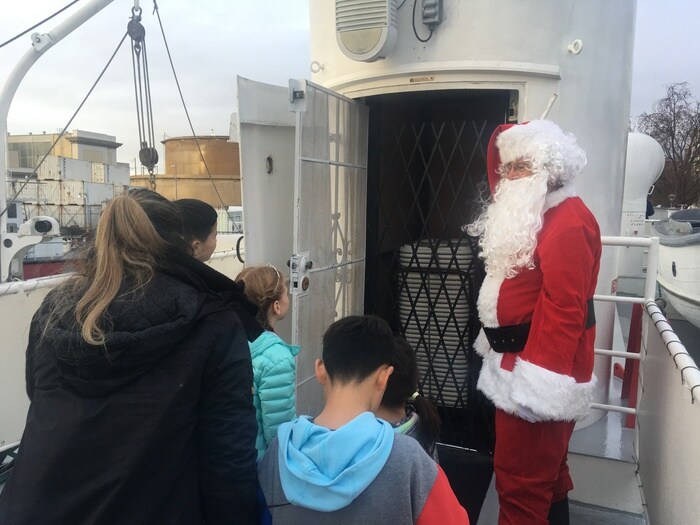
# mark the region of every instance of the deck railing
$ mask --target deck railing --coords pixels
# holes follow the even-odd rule
[[[614,295],[598,294],[594,295],[594,301],[612,302],[623,304],[640,304],[644,305],[650,302],[654,303],[656,296],[656,276],[658,265],[658,254],[659,240],[655,237],[648,238],[636,237],[620,237],[605,236],[601,238],[603,246],[631,247],[648,248],[644,293],[644,297],[631,297]],[[595,354],[610,357],[617,357],[640,361],[640,368],[643,361],[643,353],[617,351],[595,348]],[[636,416],[638,408],[626,407],[610,404],[592,403],[591,408],[608,411],[619,412]]]
[[[628,297],[613,295],[595,295],[593,300],[623,304],[640,304],[647,314],[641,323],[641,347],[639,353],[595,349],[596,355],[639,361],[638,376],[631,379],[637,383],[636,398],[630,399],[630,407],[599,403],[592,403],[591,408],[634,416],[634,451],[638,480],[642,491],[646,518],[653,524],[678,524],[695,522],[700,508],[694,493],[700,474],[700,454],[695,439],[700,431],[700,416],[694,403],[700,399],[700,370],[656,303],[657,289],[656,280],[659,256],[659,239],[655,237],[648,238],[630,237],[602,237],[603,246],[634,247],[647,248],[646,261],[647,267],[643,297]],[[671,357],[680,377],[679,383],[690,393],[684,403],[682,394],[672,377],[672,370],[664,358],[664,347]],[[653,367],[645,371],[645,362],[652,359]]]
[[[695,388],[700,387],[700,371],[674,331],[656,302],[659,241],[657,237],[644,238],[636,237],[620,237],[602,236],[602,245],[607,246],[648,248],[647,252],[645,285],[643,297],[634,297],[599,294],[594,295],[594,300],[627,304],[641,304],[661,335],[662,339],[674,361],[676,365],[681,371],[681,381],[689,388],[693,402],[700,397],[700,388],[696,393]],[[622,352],[595,348],[595,354],[612,357],[619,357],[627,359],[640,361],[640,376],[643,375],[641,368],[644,360],[644,352]],[[607,404],[592,403],[591,408],[637,415],[639,409]]]

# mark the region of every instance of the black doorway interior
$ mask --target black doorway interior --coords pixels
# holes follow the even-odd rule
[[[494,128],[507,120],[516,93],[506,90],[450,90],[389,94],[370,97],[365,100],[369,107],[369,136],[365,286],[365,312],[381,316],[415,348],[421,375],[421,392],[437,406],[442,418],[441,453],[448,462],[441,462],[463,504],[468,508],[472,520],[476,520],[491,474],[490,456],[493,449],[493,408],[475,388],[482,361],[472,348],[479,329],[476,301],[483,274],[475,240],[463,233],[461,227],[476,217],[486,196],[486,146]],[[472,468],[464,469],[464,461],[470,462],[469,453],[472,457]]]

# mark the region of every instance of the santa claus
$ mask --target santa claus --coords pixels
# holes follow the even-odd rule
[[[518,125],[503,125],[496,129],[489,143],[487,165],[493,199],[475,222],[469,225],[468,233],[480,236],[480,249],[487,273],[477,303],[483,328],[474,347],[484,360],[477,387],[496,404],[496,440],[494,467],[500,506],[499,525],[540,525],[568,523],[568,492],[573,488],[566,461],[569,440],[576,420],[586,416],[597,379],[593,376],[595,321],[592,299],[596,284],[601,252],[600,232],[596,220],[575,191],[573,181],[586,164],[585,154],[571,134],[566,134],[553,122],[541,120]]]

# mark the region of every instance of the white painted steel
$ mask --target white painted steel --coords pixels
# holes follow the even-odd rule
[[[288,89],[238,77],[238,129],[234,130],[238,137],[241,172],[243,225],[246,247],[246,265],[272,264],[281,271],[287,271],[287,263],[293,251],[293,220],[295,123],[294,114],[289,110]],[[276,331],[285,341],[291,341],[291,315],[276,325]],[[270,169],[268,158],[273,162]]]
[[[661,245],[659,249],[658,278],[665,299],[686,319],[695,326],[700,328],[700,244],[691,244],[684,246],[673,246]]]
[[[23,283],[5,283],[0,286],[0,333],[2,333],[2,343],[0,347],[0,399],[0,446],[20,439],[25,423],[29,402],[25,386],[25,355],[31,318],[43,299],[49,291],[60,280],[55,278],[30,281]]]
[[[63,275],[28,280],[24,281],[16,281],[0,284],[0,298],[10,295],[24,293],[22,294],[27,294],[35,290],[50,289],[56,286],[67,278],[68,274],[61,274]]]
[[[303,81],[290,81],[290,89],[259,83],[238,77],[238,123],[231,132],[239,138],[247,264],[272,264],[283,270],[291,257],[290,286],[292,293],[291,316],[276,328],[281,337],[303,347],[297,363],[297,404],[299,412],[315,414],[323,401],[319,384],[312,380],[314,359],[320,356],[320,336],[339,310],[342,315],[361,312],[364,281],[364,260],[366,160],[367,112],[363,105]],[[294,287],[300,269],[311,283],[308,292]],[[352,232],[350,247],[338,242],[338,229]],[[362,156],[358,157],[357,141],[363,141]],[[364,122],[358,123],[359,114],[364,114]],[[362,188],[355,187],[361,178]],[[309,261],[313,268],[304,268]],[[307,273],[313,269],[313,278]]]
[[[296,115],[294,214],[294,237],[290,278],[292,297],[292,343],[300,345],[302,349],[297,359],[297,409],[299,413],[316,415],[323,406],[322,388],[314,378],[314,362],[320,356],[323,331],[334,321],[348,315],[363,313],[366,218],[366,188],[368,113],[366,106],[309,82],[301,80],[290,80],[289,100]]]
[[[700,514],[700,500],[697,496],[700,459],[700,447],[697,440],[700,435],[700,375],[694,362],[655,303],[647,302],[646,309],[650,316],[644,316],[643,325],[642,351],[646,354],[644,367],[640,378],[642,402],[639,406],[638,424],[639,440],[639,466],[650,522],[655,525],[684,525],[698,522]]]
[[[640,212],[644,217],[649,189],[659,178],[663,170],[665,162],[665,155],[661,146],[655,139],[648,135],[638,132],[631,132],[628,136],[628,141],[626,157],[623,212]]]
[[[624,407],[616,405],[605,404],[597,403],[591,403],[590,408],[595,409],[616,412],[633,415],[637,415],[637,410],[634,408]]]
[[[637,132],[631,132],[628,136],[628,141],[626,158],[623,207],[621,223],[621,235],[630,236],[646,236],[645,222],[648,193],[651,187],[660,176],[664,166],[665,158],[662,147],[656,140],[645,134]],[[644,255],[642,250],[620,250],[620,258],[618,262],[618,274],[622,277],[628,277],[636,279],[642,279],[646,269],[643,264]]]
[[[618,234],[628,125],[636,2],[632,0],[622,2],[561,0],[544,0],[536,3],[517,0],[504,0],[495,5],[491,0],[445,1],[443,21],[427,44],[415,40],[411,26],[412,11],[409,3],[398,12],[398,39],[395,49],[384,61],[368,64],[347,59],[336,44],[333,3],[325,0],[310,0],[311,59],[322,67],[311,76],[313,81],[352,97],[389,93],[449,89],[513,89],[519,92],[518,121],[539,118],[556,92],[557,98],[548,117],[575,134],[588,155],[589,165],[577,185],[581,194],[597,216],[604,234]],[[575,55],[567,49],[577,39],[583,43],[581,52]]]
[[[602,235],[601,240],[603,246],[625,247],[630,246],[640,246],[649,248],[646,253],[647,265],[650,270],[645,277],[645,298],[599,294],[594,295],[594,301],[627,304],[654,304],[656,283],[656,269],[658,257],[659,245],[658,238],[616,237]],[[608,359],[612,357],[623,357],[640,361],[640,376],[644,358],[643,354],[615,351],[608,349],[596,347],[595,354]],[[611,411],[635,414],[637,409],[621,407],[593,401],[590,408],[606,411]],[[608,383],[610,376],[610,372],[606,375],[598,376],[599,382]],[[637,403],[641,403],[641,391],[638,395]],[[583,424],[579,428],[587,425]],[[638,440],[638,436],[634,439]]]
[[[658,274],[660,250],[659,237],[652,237],[646,260],[647,267],[645,285],[645,297],[647,301],[652,302],[656,299],[656,285],[658,278]]]
[[[627,246],[650,247],[653,243],[652,239],[647,237],[612,236],[606,236],[601,236],[601,241],[603,245],[618,246]]]
[[[326,0],[310,0],[312,80],[353,98],[373,95],[441,90],[510,90],[518,93],[517,121],[537,119],[549,108],[548,117],[575,135],[587,154],[588,165],[576,184],[579,193],[598,219],[603,235],[619,235],[629,114],[636,1],[579,0],[543,0],[538,2],[477,0],[444,2],[443,22],[438,26],[429,41],[422,43],[415,38],[411,24],[412,10],[409,2],[397,13],[398,36],[395,48],[384,60],[373,63],[361,63],[346,58],[336,44],[333,3]],[[612,344],[614,311],[612,304],[601,303],[596,306],[597,328],[596,345],[609,348]],[[602,294],[609,290],[616,276],[617,253],[605,252],[602,260],[597,291]],[[600,378],[610,375],[610,361],[603,358],[596,360],[595,372]],[[607,384],[599,382],[594,399],[601,402],[608,398]]]
[[[651,301],[646,304],[646,310],[651,320],[658,331],[662,340],[676,367],[680,372],[681,384],[685,386],[690,392],[690,401],[694,404],[696,400],[700,400],[700,390],[696,391],[700,384],[700,372],[694,360],[689,354],[687,350],[673,330],[663,313],[655,302]]]
[[[640,360],[643,358],[639,353],[626,352],[609,350],[601,349],[595,349],[595,355],[604,355],[612,357],[622,357],[627,359]]]
[[[616,303],[640,304],[644,304],[646,298],[640,297],[631,297],[611,295],[599,295],[597,294],[593,297],[595,301],[613,302]]]
[[[233,279],[243,270],[244,265],[238,258],[236,250],[234,249],[221,252],[215,252],[212,256],[208,263],[211,267],[232,279]]]

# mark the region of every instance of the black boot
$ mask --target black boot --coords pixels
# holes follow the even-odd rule
[[[564,499],[554,502],[551,505],[548,517],[550,525],[569,525],[569,504],[568,497],[565,497]]]

